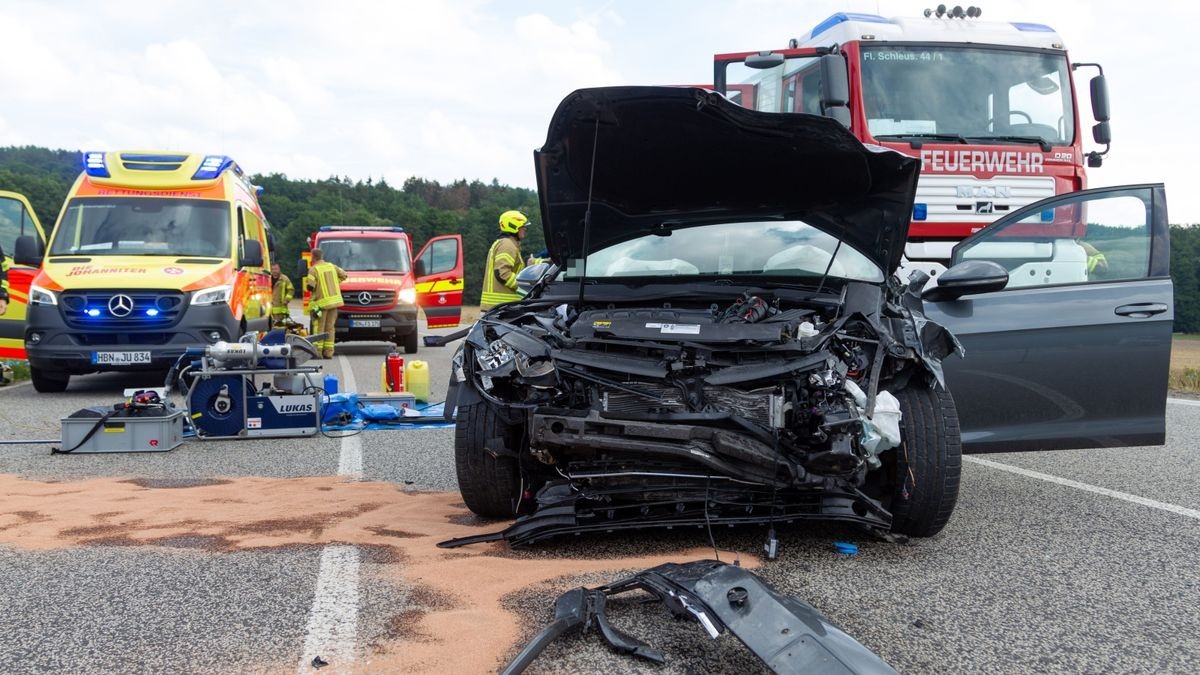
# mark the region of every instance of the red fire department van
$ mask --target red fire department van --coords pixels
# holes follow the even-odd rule
[[[715,55],[714,88],[751,109],[776,112],[805,112],[837,118],[865,143],[880,145],[919,157],[923,163],[906,251],[910,266],[936,272],[954,244],[1009,212],[1046,197],[1086,189],[1086,167],[1099,167],[1111,139],[1106,83],[1099,64],[1070,63],[1063,39],[1050,27],[1036,23],[978,21],[978,8],[947,12],[927,11],[923,18],[887,18],[873,14],[835,13],[800,38],[792,40],[788,49]],[[1085,152],[1072,71],[1091,66],[1100,72],[1089,82],[1093,118],[1092,137],[1105,151]],[[1046,222],[1055,221],[1054,212],[1041,214]]]
[[[407,354],[418,352],[418,307],[423,311],[429,328],[456,327],[460,321],[464,277],[461,235],[444,235],[431,238],[416,256],[412,255],[411,239],[402,227],[371,227],[323,226],[309,237],[310,248],[320,248],[326,260],[342,268],[349,278],[340,285],[345,304],[339,311],[336,323],[336,340],[384,340],[403,346]],[[307,253],[300,262],[300,279],[295,282],[301,286],[308,267]],[[304,306],[307,313],[309,293],[304,292]]]

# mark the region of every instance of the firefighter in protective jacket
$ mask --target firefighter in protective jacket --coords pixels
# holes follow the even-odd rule
[[[326,337],[313,341],[313,345],[321,354],[323,358],[332,358],[334,354],[335,334],[335,325],[339,307],[344,304],[340,289],[340,282],[346,279],[347,275],[340,267],[324,260],[322,249],[314,248],[311,252],[311,266],[304,281],[305,287],[313,290],[308,304],[313,318],[311,331],[313,335],[324,333]]]
[[[277,325],[284,323],[289,316],[288,305],[295,296],[295,289],[289,277],[281,273],[279,263],[272,262],[271,267],[271,280],[273,296],[271,314],[272,324]]]
[[[481,297],[481,308],[487,310],[497,305],[521,299],[517,291],[517,274],[525,267],[519,243],[525,238],[528,219],[521,211],[509,210],[500,215],[499,222],[500,235],[491,246],[487,258]]]

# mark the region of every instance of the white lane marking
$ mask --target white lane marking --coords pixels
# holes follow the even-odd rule
[[[355,657],[359,596],[359,551],[354,545],[326,545],[322,552],[315,595],[307,626],[303,654],[297,668],[297,673],[311,673],[315,671],[312,662],[317,657],[330,664],[330,672],[349,672]]]
[[[963,456],[964,460],[996,469],[1110,497],[1157,509],[1200,520],[1200,510],[1192,509],[1101,487],[993,461],[971,456]]]
[[[1168,397],[1166,402],[1180,405],[1184,405],[1196,407],[1200,407],[1200,400],[1195,400],[1175,398]]]
[[[303,653],[297,669],[298,674],[315,672],[312,662],[318,655],[331,666],[331,672],[349,672],[355,658],[359,599],[359,551],[352,545],[330,544],[323,549],[312,606],[310,610]],[[356,480],[362,479],[362,445],[360,436],[356,434],[342,437],[337,474]],[[342,375],[339,385],[340,390],[350,392],[358,390],[350,361],[344,356],[338,356]]]
[[[339,460],[338,475],[346,476],[354,480],[361,480],[363,475],[362,462],[362,443],[360,434],[355,433],[342,438]],[[339,355],[338,359],[342,374],[341,382],[339,387],[340,391],[351,392],[357,391],[357,385],[350,361],[345,356]]]

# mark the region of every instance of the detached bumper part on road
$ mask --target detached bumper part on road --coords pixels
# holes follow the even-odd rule
[[[605,641],[621,654],[631,654],[659,664],[665,661],[663,654],[639,640],[614,629],[609,623],[605,611],[608,597],[642,589],[664,603],[673,617],[695,619],[713,639],[727,630],[735,636],[774,673],[811,675],[815,674],[896,673],[888,664],[824,617],[808,603],[781,594],[750,571],[711,559],[683,564],[668,563],[596,589],[576,588],[558,597],[555,620],[540,632],[502,672],[506,675],[521,673],[557,637],[569,629],[582,626],[585,631],[595,621]]]

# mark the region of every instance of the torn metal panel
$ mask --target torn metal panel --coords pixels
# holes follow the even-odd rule
[[[661,601],[672,616],[696,621],[710,638],[715,639],[728,630],[773,672],[786,675],[813,675],[896,674],[887,663],[839,628],[808,603],[780,593],[756,575],[744,569],[710,560],[682,564],[665,564],[595,589],[576,588],[563,594],[556,603],[556,619],[540,632],[502,672],[507,675],[521,672],[555,639],[569,629],[582,626],[585,631],[595,621],[607,643],[620,653],[632,654],[661,664],[663,655],[642,641],[619,632],[608,623],[605,598],[641,589]]]

